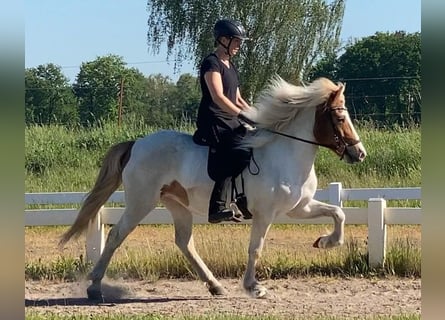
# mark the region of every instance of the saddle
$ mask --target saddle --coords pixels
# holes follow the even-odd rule
[[[229,207],[234,213],[234,221],[239,223],[241,218],[247,219],[251,219],[252,215],[247,208],[247,198],[244,192],[244,178],[241,172],[248,166],[250,174],[259,174],[256,172],[251,172],[250,163],[253,158],[253,154],[251,149],[230,149],[223,152],[217,152],[217,149],[197,130],[193,136],[193,140],[196,144],[209,147],[207,167],[207,171],[210,178],[215,181],[220,181],[230,177],[231,184],[230,203]],[[237,177],[240,177],[241,183],[241,192],[238,192],[236,181]]]

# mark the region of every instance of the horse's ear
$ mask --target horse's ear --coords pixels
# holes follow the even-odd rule
[[[338,89],[337,93],[340,94],[341,94],[345,91],[346,83],[339,82],[337,83]]]
[[[338,90],[335,93],[335,98],[339,98],[343,94],[345,90],[346,84],[339,82],[338,82],[337,86]]]
[[[345,84],[338,82],[337,85],[337,90],[333,92],[331,96],[332,98],[332,103],[335,104],[343,105],[344,103],[344,96]]]

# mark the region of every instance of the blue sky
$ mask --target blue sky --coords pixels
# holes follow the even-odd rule
[[[133,1],[67,0],[25,0],[25,67],[28,68],[51,62],[62,67],[62,71],[70,80],[74,81],[81,63],[94,60],[99,56],[110,54],[116,54],[122,56],[129,66],[137,68],[145,75],[160,73],[171,77],[174,81],[179,76],[173,72],[173,62],[167,63],[165,49],[161,51],[159,55],[154,55],[149,51],[146,43],[147,21],[146,0]],[[352,38],[359,38],[372,35],[376,32],[396,31],[401,30],[408,32],[414,32],[421,31],[421,0],[347,0],[342,29],[341,39],[345,43]],[[191,63],[183,65],[179,73],[194,72]]]

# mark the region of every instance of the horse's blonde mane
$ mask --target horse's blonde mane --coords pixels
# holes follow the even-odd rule
[[[255,105],[257,109],[256,120],[259,127],[267,128],[275,130],[282,130],[291,121],[295,118],[301,108],[310,108],[318,106],[326,102],[332,92],[340,88],[327,78],[319,78],[307,85],[298,86],[290,84],[277,75],[270,82],[268,86],[260,95]]]
[[[264,128],[276,131],[286,132],[286,128],[297,116],[299,112],[304,108],[314,108],[325,103],[333,92],[341,88],[326,78],[319,78],[315,80],[307,85],[296,86],[287,82],[279,76],[275,76],[270,80],[269,84],[259,97],[251,110],[247,111],[247,115],[252,119],[256,121],[258,128]],[[247,147],[259,147],[270,141],[276,136],[266,130],[258,130],[244,140],[242,144]]]

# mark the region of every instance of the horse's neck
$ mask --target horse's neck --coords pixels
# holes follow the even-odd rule
[[[264,161],[273,163],[273,167],[280,171],[280,175],[299,180],[304,179],[308,176],[313,166],[318,146],[289,138],[277,135],[272,142],[264,146]],[[296,137],[312,141],[315,141],[313,134],[313,129],[314,115],[313,111],[309,110],[301,113],[290,125],[283,129],[283,133]]]
[[[287,168],[305,168],[310,169],[314,162],[316,153],[318,147],[314,145],[284,137],[280,136],[276,138],[275,143],[271,144],[266,152],[266,153],[270,155],[272,159],[280,159],[279,162],[285,165],[283,169],[287,170]]]
[[[315,117],[315,113],[314,109],[303,109],[295,119],[288,125],[288,130],[293,136],[311,141],[315,141],[313,133],[314,122]]]

